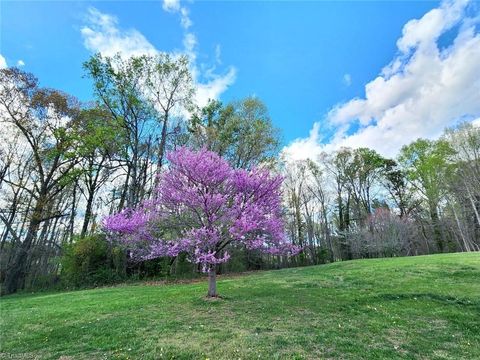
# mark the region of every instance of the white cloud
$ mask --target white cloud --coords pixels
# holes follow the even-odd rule
[[[209,81],[205,83],[198,83],[196,91],[196,101],[199,106],[203,106],[207,105],[209,99],[218,99],[223,92],[224,92],[235,82],[237,73],[236,68],[230,67],[226,73],[222,75],[214,75],[212,78],[211,76]]]
[[[84,40],[84,46],[90,51],[94,53],[98,52],[105,56],[112,56],[118,53],[126,57],[144,55],[154,55],[161,52],[136,29],[125,30],[120,28],[118,19],[114,16],[103,13],[92,7],[87,11],[86,24],[80,31]],[[236,71],[235,67],[229,67],[224,74],[215,73],[215,67],[204,70],[205,66],[197,64],[198,41],[194,33],[187,30],[192,24],[188,16],[188,9],[181,6],[179,1],[171,0],[163,2],[163,9],[168,12],[179,13],[181,25],[184,31],[183,49],[173,55],[186,54],[190,61],[190,69],[196,85],[196,95],[197,105],[202,106],[206,105],[209,99],[218,99],[236,79]],[[215,63],[219,61],[215,52]]]
[[[444,129],[461,119],[478,117],[480,113],[480,35],[477,27],[480,21],[480,16],[469,17],[466,10],[468,5],[464,0],[459,1],[445,1],[438,7],[428,12],[420,19],[411,20],[404,26],[402,36],[397,42],[399,53],[388,65],[383,68],[379,76],[365,85],[365,98],[355,98],[332,109],[326,116],[326,122],[335,129],[335,135],[329,144],[320,146],[320,148],[337,148],[343,146],[373,148],[387,156],[395,156],[402,146],[420,137],[427,138],[437,138]],[[453,42],[446,47],[441,47],[437,41],[446,31],[459,29]],[[309,144],[315,136],[311,133],[308,138],[294,141],[286,150],[298,148],[302,142]]]
[[[294,161],[307,159],[308,158],[315,159],[318,154],[324,150],[324,146],[320,144],[320,140],[319,136],[320,130],[320,123],[316,122],[313,126],[309,133],[309,137],[301,139],[297,139],[294,141],[287,147],[283,149],[282,154],[285,160],[292,160]]]
[[[181,6],[180,1],[181,0],[163,0],[163,4],[162,6],[165,11],[173,13],[180,13],[181,19],[181,26],[186,30],[192,26],[193,24],[189,16],[189,11],[187,7]]]
[[[99,52],[105,56],[113,56],[118,53],[128,57],[146,54],[152,55],[158,53],[155,48],[141,33],[134,29],[124,30],[120,30],[118,26],[118,19],[114,16],[103,13],[92,7],[88,9],[87,20],[87,25],[81,29],[81,33],[84,39],[84,44],[87,49],[93,52]]]
[[[461,0],[453,1],[449,0],[441,3],[440,7],[432,10],[427,13],[420,19],[415,19],[411,20],[403,27],[402,36],[397,42],[397,47],[402,53],[406,53],[411,50],[417,48],[425,48],[436,47],[436,42],[442,33],[454,26],[464,15],[464,10],[469,0]]]
[[[20,67],[25,66],[25,62],[24,61],[20,59],[20,60],[17,61],[17,67]]]
[[[351,85],[352,81],[351,75],[347,73],[343,75],[342,80],[343,84],[348,87],[349,86]]]
[[[6,68],[7,67],[7,63],[5,57],[3,57],[0,53],[0,69]]]
[[[176,12],[180,10],[180,1],[178,0],[163,0],[163,4],[162,6],[165,11],[172,12]]]

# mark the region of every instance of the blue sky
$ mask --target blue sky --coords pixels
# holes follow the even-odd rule
[[[368,138],[349,142],[350,137],[380,123],[387,112],[406,105],[396,98],[397,103],[380,106],[381,114],[370,109],[378,107],[366,95],[366,86],[381,76],[385,83],[379,93],[398,93],[392,80],[401,70],[393,69],[393,73],[383,74],[383,70],[397,60],[405,67],[411,66],[412,71],[402,73],[403,78],[418,68],[413,59],[424,55],[422,44],[435,43],[438,49],[424,56],[435,63],[442,60],[447,52],[442,55],[443,47],[453,53],[454,42],[467,22],[474,22],[472,40],[467,50],[478,56],[478,8],[476,3],[465,4],[461,1],[437,2],[281,2],[277,1],[243,2],[200,1],[180,3],[176,0],[143,2],[113,1],[92,2],[58,1],[45,2],[5,1],[1,3],[1,24],[0,53],[10,67],[22,61],[23,68],[39,77],[42,85],[61,89],[84,100],[92,99],[91,84],[83,78],[82,63],[95,51],[109,52],[111,43],[143,49],[153,48],[160,51],[187,52],[195,63],[198,84],[203,84],[204,92],[227,101],[253,95],[260,97],[267,105],[275,125],[282,129],[284,141],[299,158],[310,152],[317,152],[332,143],[353,146],[383,135],[376,133]],[[466,95],[473,98],[456,112],[441,115],[448,118],[432,129],[420,129],[419,136],[436,136],[440,130],[461,117],[473,120],[480,116],[480,110],[475,104],[475,90],[480,88],[473,86]],[[413,97],[426,86],[425,81],[402,89]],[[428,78],[441,84],[445,69],[441,68]],[[469,63],[470,75],[480,73],[479,65]],[[419,19],[407,36],[404,26]],[[395,151],[400,145],[402,135],[396,134]],[[378,147],[381,152],[387,152],[373,140],[372,147]],[[102,16],[109,21],[108,26],[101,25]],[[193,42],[189,45],[184,44],[188,35]],[[366,100],[361,104],[354,103],[356,98]],[[418,105],[419,109],[428,108],[428,103]],[[399,47],[402,37],[407,44]],[[463,74],[453,73],[463,79]]]

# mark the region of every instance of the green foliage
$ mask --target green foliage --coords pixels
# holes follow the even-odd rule
[[[274,127],[270,118],[266,105],[256,97],[248,97],[242,100],[230,103],[224,106],[219,101],[212,101],[204,108],[192,116],[189,127],[192,137],[193,146],[199,148],[206,146],[208,150],[214,151],[229,161],[234,167],[249,168],[260,163],[272,161],[277,154],[280,141],[279,130]]]
[[[106,109],[101,107],[92,107],[81,110],[78,121],[77,142],[76,151],[82,156],[86,157],[91,156],[112,155],[119,151],[125,145],[126,139],[126,134],[125,130],[122,126],[122,122],[117,118],[113,117],[111,113]]]
[[[256,270],[272,268],[272,264],[266,261],[263,253],[257,250],[250,250],[242,246],[230,248],[229,252],[231,257],[228,263],[222,264],[221,268],[221,272],[230,273],[235,273]]]
[[[429,203],[433,203],[435,206],[442,197],[445,191],[444,179],[447,179],[452,169],[452,165],[449,162],[449,157],[453,155],[454,151],[448,142],[443,140],[434,141],[423,139],[418,140],[402,148],[399,160],[406,169],[408,178],[414,185],[425,197]]]
[[[373,211],[373,204],[375,199],[373,198],[375,186],[380,184],[387,160],[380,155],[374,150],[367,148],[349,149],[351,148],[341,148],[335,155],[333,162],[336,174],[338,190],[347,190],[353,201],[354,218],[361,220],[364,224],[367,220],[367,218]],[[340,219],[342,226],[339,226],[341,230],[348,228],[349,219]],[[346,208],[344,212],[348,213]]]
[[[197,264],[194,264],[189,261],[188,261],[186,253],[182,253],[174,260],[176,261],[172,264],[172,268],[170,270],[171,274],[176,276],[177,277],[183,277],[187,278],[190,277],[195,274],[195,273],[197,269]]]
[[[439,206],[440,202],[445,196],[448,190],[447,179],[451,178],[455,166],[448,160],[455,152],[447,141],[443,140],[434,141],[423,139],[418,140],[402,148],[399,158],[400,163],[405,167],[408,179],[413,186],[420,193],[427,204],[433,230],[433,236],[436,242],[438,250],[442,253],[449,244],[445,244],[445,235],[443,230],[440,225],[440,221]]]
[[[103,57],[99,54],[96,54],[83,64],[84,69],[88,77],[92,79],[94,83],[94,90],[95,94],[106,107],[111,114],[127,131],[132,131],[129,128],[129,122],[151,116],[153,110],[150,104],[144,101],[141,87],[138,81],[144,76],[145,70],[143,61],[141,57],[132,57],[124,61],[119,53],[113,57]]]
[[[126,259],[125,252],[121,249],[110,245],[102,234],[97,234],[75,239],[72,244],[65,245],[64,249],[64,253],[61,259],[61,281],[67,286],[78,287],[91,286],[95,286],[114,283],[125,279],[126,275],[125,269],[126,263]]]
[[[246,276],[219,277],[218,285],[220,294],[229,294],[226,298],[214,301],[203,300],[205,283],[124,286],[59,293],[11,296],[0,299],[2,339],[1,357],[20,359],[56,359],[63,358],[84,359],[362,359],[480,359],[480,281],[480,253],[463,253],[399,258],[346,261],[326,265],[262,272]]]
[[[317,252],[315,254],[315,263],[318,264],[325,264],[329,262],[332,257],[330,250],[326,248],[319,248]]]

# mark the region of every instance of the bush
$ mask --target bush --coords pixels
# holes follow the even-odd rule
[[[113,246],[108,242],[103,234],[96,234],[82,238],[78,238],[74,239],[73,243],[65,246],[63,255],[61,259],[60,277],[62,282],[67,286],[75,287],[96,286],[110,284],[124,280],[126,276],[126,255],[124,250]]]

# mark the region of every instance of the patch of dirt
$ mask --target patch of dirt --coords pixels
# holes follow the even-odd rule
[[[222,296],[218,295],[214,297],[206,296],[205,295],[204,300],[210,302],[222,301],[225,299]]]

